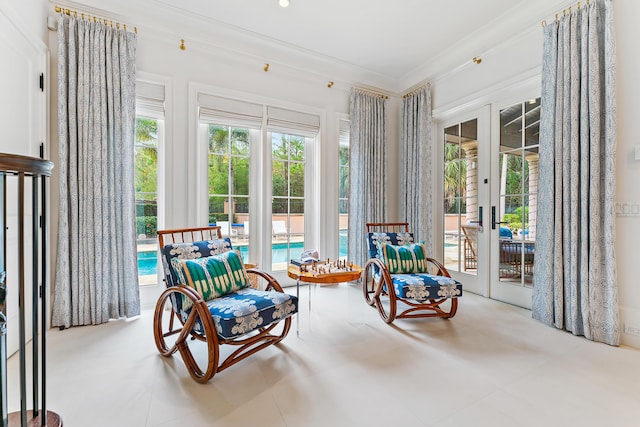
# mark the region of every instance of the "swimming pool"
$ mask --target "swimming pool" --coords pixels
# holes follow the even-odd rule
[[[156,251],[139,251],[137,257],[138,255],[138,275],[155,275],[157,270],[157,265],[158,261],[157,257],[158,255]]]
[[[272,263],[288,263],[290,258],[299,258],[304,248],[304,242],[292,242],[290,245],[290,256],[287,255],[287,243],[276,243],[272,245]],[[138,273],[140,276],[147,275],[155,275],[157,270],[157,251],[140,251],[138,254]],[[340,240],[340,257],[346,257],[347,248],[346,235],[343,237],[341,233]],[[244,261],[247,262],[248,258],[248,246],[245,245],[236,247],[240,252]]]

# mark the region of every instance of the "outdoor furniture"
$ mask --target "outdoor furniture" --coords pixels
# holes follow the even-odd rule
[[[535,249],[535,243],[531,242],[514,240],[500,240],[500,277],[519,277],[523,274],[528,275],[532,275]]]
[[[390,325],[396,318],[453,317],[457,311],[458,299],[462,294],[462,285],[451,277],[444,265],[432,258],[426,256],[424,244],[413,242],[413,234],[409,232],[407,222],[399,223],[366,223],[366,230],[370,258],[363,271],[363,291],[366,302],[371,306],[376,308],[384,321]],[[445,303],[449,303],[449,309],[445,308]]]
[[[237,232],[233,228],[229,222],[230,221],[216,221],[216,226],[220,226],[220,232],[222,237],[233,237],[237,235]]]
[[[156,345],[161,354],[167,358],[178,350],[190,374],[197,382],[206,382],[218,372],[271,345],[279,343],[289,332],[291,324],[291,316],[298,311],[298,298],[283,291],[277,280],[267,273],[253,268],[246,269],[238,252],[233,251],[229,237],[222,239],[219,226],[168,230],[159,230],[158,235],[167,288],[161,295],[157,303],[154,316],[154,333]],[[197,345],[206,345],[207,363],[199,362],[193,355],[191,347]],[[219,347],[224,344],[238,347],[220,363],[222,355]],[[169,302],[171,310],[164,309]]]
[[[478,226],[476,225],[460,225],[464,235],[464,243],[463,247],[464,251],[464,271],[477,269],[477,251],[476,253]]]
[[[281,236],[286,237],[288,233],[287,232],[286,225],[285,221],[281,220],[273,220],[272,222],[273,232],[273,236],[277,238]]]

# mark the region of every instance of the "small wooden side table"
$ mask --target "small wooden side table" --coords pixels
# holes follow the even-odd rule
[[[289,277],[296,280],[296,296],[300,302],[299,296],[300,282],[319,284],[336,284],[344,282],[348,282],[357,280],[361,277],[362,269],[360,266],[353,264],[351,267],[352,271],[344,271],[333,273],[316,274],[313,272],[307,271],[303,273],[297,265],[289,264],[287,272]],[[311,309],[311,291],[309,286],[309,313]],[[299,336],[299,313],[297,316],[297,333]]]

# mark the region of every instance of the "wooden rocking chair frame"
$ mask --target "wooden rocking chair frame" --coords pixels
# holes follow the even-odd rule
[[[171,286],[164,279],[168,288],[161,294],[155,308],[153,329],[156,346],[162,356],[170,357],[178,350],[191,377],[196,381],[202,383],[209,381],[215,374],[239,362],[249,356],[271,345],[278,343],[287,336],[291,326],[291,316],[239,338],[231,339],[223,339],[217,334],[215,325],[206,303],[195,289],[182,284]],[[219,225],[210,227],[188,228],[158,231],[160,249],[167,244],[220,239],[221,235]],[[246,270],[252,282],[260,281],[265,290],[270,291],[284,292],[277,280],[268,273],[252,268]],[[199,366],[188,344],[193,340],[205,342],[207,346],[207,359],[206,366]],[[193,307],[185,322],[171,304],[171,296],[179,298],[183,296],[191,301]],[[239,347],[220,363],[220,347],[223,343]],[[200,320],[204,333],[198,333],[193,329]],[[166,337],[178,334],[172,345],[167,344]],[[164,322],[168,303],[170,306],[171,312],[168,322]],[[271,333],[281,322],[283,325],[280,334]]]
[[[362,284],[364,297],[367,304],[377,309],[380,316],[387,324],[391,324],[396,318],[424,318],[433,317],[452,318],[456,314],[458,303],[457,298],[432,298],[425,302],[420,302],[397,296],[390,273],[382,261],[377,258],[372,258],[367,262],[363,272],[363,279]],[[408,222],[396,222],[392,223],[366,223],[366,233],[375,232],[409,232]],[[435,259],[427,258],[430,274],[451,277],[444,265]],[[398,301],[410,307],[398,313]],[[450,300],[449,310],[443,309],[443,304]],[[377,281],[374,271],[379,271]],[[388,297],[388,304],[384,303]]]

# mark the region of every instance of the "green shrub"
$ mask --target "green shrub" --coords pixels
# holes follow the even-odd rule
[[[140,216],[136,218],[136,235],[138,236],[142,234],[146,235],[148,238],[157,236],[157,216]]]

